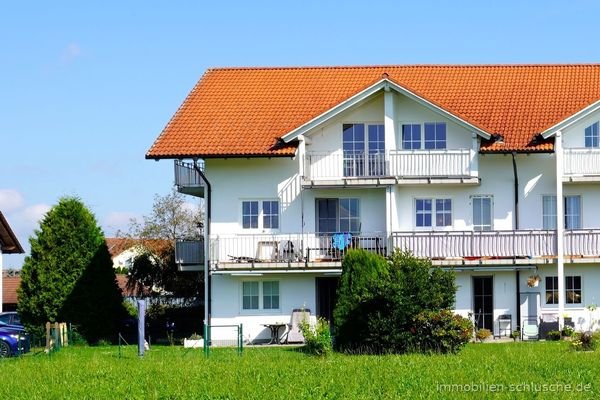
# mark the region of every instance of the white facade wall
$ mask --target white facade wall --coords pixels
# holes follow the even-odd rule
[[[271,331],[262,324],[277,323],[290,323],[293,309],[303,308],[311,310],[311,319],[313,323],[316,319],[315,315],[316,309],[315,274],[264,274],[266,275],[253,277],[247,276],[213,275],[212,280],[213,303],[212,310],[212,325],[218,325],[243,324],[243,334],[244,340],[251,342],[259,340],[269,340]],[[280,306],[278,310],[261,310],[251,311],[242,309],[242,281],[279,281]],[[227,328],[220,329],[215,328],[213,332],[213,338],[220,339],[228,339],[234,330]]]
[[[387,221],[391,221],[391,231],[415,231],[415,198],[452,198],[452,226],[442,230],[469,231],[473,229],[473,220],[471,198],[475,195],[493,195],[493,230],[516,230],[515,219],[513,162],[511,154],[482,154],[478,156],[480,185],[444,184],[394,185],[390,187],[360,188],[301,189],[300,158],[304,155],[300,154],[295,158],[206,159],[206,174],[212,185],[212,216],[211,235],[279,233],[312,233],[316,231],[315,198],[360,198],[361,233],[385,233]],[[260,324],[290,321],[291,309],[305,306],[315,312],[315,278],[319,274],[306,273],[302,274],[270,274],[256,278],[225,275],[213,275],[212,324],[244,324],[244,335],[247,340],[268,339],[270,331]],[[520,272],[520,286],[517,290],[516,271],[459,272],[457,276],[458,291],[456,301],[456,311],[464,316],[473,311],[472,277],[478,275],[494,277],[494,319],[503,314],[512,314],[514,328],[517,324],[517,308],[521,309],[521,319],[526,318],[532,305],[523,303],[537,297],[535,308],[539,315],[557,313],[557,307],[544,304],[544,277],[556,274],[556,264],[546,264],[537,269],[543,281],[538,288],[529,288],[526,283],[529,275],[535,273],[535,266]],[[556,162],[554,154],[541,153],[537,154],[516,154],[519,183],[519,230],[542,229],[542,196],[556,193]],[[384,94],[380,93],[307,133],[306,152],[332,153],[342,156],[342,124],[347,123],[369,123],[384,124]],[[447,149],[469,148],[473,146],[472,132],[400,94],[394,93],[394,112],[397,150],[401,148],[402,123],[447,122]],[[565,275],[581,274],[583,283],[583,300],[581,305],[565,305],[565,309],[575,322],[578,329],[584,329],[590,321],[590,313],[585,307],[600,300],[600,265],[566,264]],[[280,310],[248,313],[241,310],[241,282],[245,279],[274,279],[280,280]],[[241,226],[241,204],[242,200],[280,200],[280,229],[275,232],[262,230],[243,230]],[[582,195],[582,228],[600,228],[600,213],[596,212],[595,205],[600,203],[600,188],[597,183],[564,184],[564,195]],[[584,128],[600,118],[599,112],[563,131],[565,148],[584,147]],[[517,306],[516,291],[522,293],[521,304]],[[391,207],[386,206],[386,189],[389,193]]]

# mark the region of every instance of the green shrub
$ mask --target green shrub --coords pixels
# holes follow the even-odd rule
[[[415,337],[411,332],[414,328],[414,321],[418,314],[425,311],[438,311],[449,308],[454,304],[456,290],[454,273],[433,267],[429,261],[415,258],[410,253],[396,250],[388,261],[382,257],[362,250],[350,250],[344,258],[337,302],[334,313],[336,333],[336,348],[341,351],[357,353],[400,353],[414,350],[419,347],[414,341]]]
[[[549,331],[546,335],[546,340],[555,341],[560,340],[561,336],[561,332],[557,330],[551,330],[553,331]]]
[[[481,329],[477,330],[476,334],[476,338],[481,341],[482,341],[488,338],[492,335],[491,331],[488,329],[482,328],[484,329]]]
[[[572,337],[574,335],[575,331],[573,327],[569,326],[564,326],[563,330],[562,331],[562,336],[568,337]]]
[[[582,332],[580,333],[576,333],[571,344],[572,348],[577,351],[591,351],[595,350],[598,338],[597,335],[594,335],[590,332]]]
[[[423,352],[456,353],[472,338],[473,327],[472,322],[468,319],[456,314],[449,310],[441,310],[439,311],[425,311],[420,313],[415,317],[414,326],[411,331],[415,350]]]
[[[299,326],[305,340],[304,351],[309,354],[321,356],[329,354],[332,350],[332,343],[330,331],[330,324],[325,318],[318,318],[315,326],[311,327],[308,321],[302,321]]]

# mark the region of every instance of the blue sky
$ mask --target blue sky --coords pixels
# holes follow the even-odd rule
[[[600,61],[597,20],[600,4],[592,1],[510,1],[494,2],[470,1],[309,1],[295,2],[275,1],[167,2],[106,0],[102,2],[63,1],[51,2],[5,2],[0,13],[0,144],[1,153],[0,206],[25,248],[29,249],[28,241],[40,217],[63,195],[78,195],[93,211],[108,237],[128,226],[129,219],[149,213],[155,193],[166,194],[172,185],[172,161],[145,161],[144,154],[206,68],[224,66],[346,65],[460,63],[571,63]],[[5,256],[5,267],[21,267],[23,256]]]

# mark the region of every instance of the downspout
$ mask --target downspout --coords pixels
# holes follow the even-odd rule
[[[197,160],[194,160],[193,164],[196,171],[200,176],[205,184],[206,190],[205,196],[206,202],[205,228],[204,231],[204,312],[205,310],[204,321],[205,326],[210,325],[211,313],[211,283],[209,267],[209,243],[210,237],[211,215],[211,185],[201,169],[197,166]]]
[[[519,189],[518,172],[516,160],[516,152],[511,152],[512,158],[513,169],[514,185],[514,211],[515,215],[514,220],[514,226],[515,230],[519,230]],[[520,272],[517,268],[516,272],[516,326],[520,328],[521,315],[520,306]]]

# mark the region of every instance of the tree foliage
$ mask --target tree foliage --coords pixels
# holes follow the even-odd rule
[[[449,309],[454,305],[456,290],[454,272],[433,268],[429,261],[415,258],[409,253],[396,250],[389,260],[362,250],[351,250],[344,258],[337,302],[334,312],[334,319],[336,330],[336,347],[345,351],[374,353],[403,352],[421,349],[432,349],[430,345],[422,346],[415,332],[417,321],[422,332],[426,331],[422,323],[423,315],[430,316],[434,314],[421,314],[427,311],[438,312]],[[458,323],[452,318],[444,318],[442,323],[448,323],[447,329],[463,329],[465,324]],[[452,343],[443,348],[458,349],[459,345]],[[460,334],[450,334],[443,337],[462,338]],[[435,332],[441,332],[436,328]]]
[[[203,290],[203,283],[202,274],[195,272],[179,272],[176,262],[174,245],[176,240],[196,240],[202,238],[203,218],[202,212],[186,203],[183,195],[174,190],[165,196],[156,195],[151,214],[143,217],[143,222],[132,221],[129,231],[127,236],[135,240],[141,247],[141,251],[135,258],[132,267],[129,272],[128,287],[133,288],[140,296],[159,296],[163,298],[167,295],[190,301],[202,296]]]
[[[25,324],[31,328],[38,327],[48,321],[66,321],[77,325],[80,333],[91,343],[103,338],[111,339],[116,331],[117,323],[123,315],[123,309],[121,293],[116,282],[111,260],[102,231],[98,226],[94,216],[78,198],[64,197],[49,211],[41,222],[39,228],[30,239],[31,255],[26,257],[21,274],[21,283],[19,294],[18,310]]]

